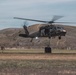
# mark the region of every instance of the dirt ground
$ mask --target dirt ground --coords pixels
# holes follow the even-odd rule
[[[76,54],[0,54],[0,75],[76,75]]]
[[[58,54],[0,54],[0,59],[6,60],[7,59],[12,59],[25,60],[29,60],[27,59],[32,60],[42,60],[40,59],[49,60],[76,60],[76,54],[66,54],[68,53],[64,54],[65,53],[60,54],[56,53]]]

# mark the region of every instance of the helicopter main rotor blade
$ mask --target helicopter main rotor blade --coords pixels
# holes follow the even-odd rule
[[[65,23],[72,24],[76,24],[76,22],[53,22],[56,23]]]
[[[52,19],[51,21],[53,22],[65,16],[59,16],[55,15]]]
[[[63,17],[65,16],[54,16],[52,20],[50,21],[45,21],[32,19],[28,19],[24,18],[14,17],[14,19],[26,20],[31,21],[42,22],[47,24],[58,23],[65,23],[72,24],[76,24],[76,22],[53,22]]]
[[[48,21],[36,20],[32,19],[28,19],[24,18],[14,17],[14,19],[26,20],[30,21],[34,21],[39,22],[48,23]]]

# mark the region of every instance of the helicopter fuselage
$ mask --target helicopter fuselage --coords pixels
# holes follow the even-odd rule
[[[58,36],[58,37],[65,36],[66,32],[66,31],[63,27],[51,25],[47,25],[49,26],[44,26],[40,28],[39,33],[39,37],[49,37],[49,38],[53,37]]]
[[[26,33],[24,34],[19,34],[19,36],[24,37],[28,38],[27,37],[33,38],[38,37],[48,37],[49,38],[58,36],[59,39],[61,39],[61,36],[65,36],[66,32],[66,31],[63,27],[51,25],[47,25],[49,26],[43,26],[39,28],[39,31],[34,32],[30,34],[31,33],[27,34]],[[24,31],[27,32],[27,30]]]

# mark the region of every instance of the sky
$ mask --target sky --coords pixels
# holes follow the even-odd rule
[[[53,16],[55,15],[64,16],[64,17],[56,21],[60,22],[58,21],[60,21],[64,22],[62,21],[67,22],[76,22],[76,0],[0,0],[0,29],[11,28],[13,27],[14,29],[15,27],[18,28],[22,27],[24,22],[23,20],[13,19],[13,17],[18,17],[31,19],[35,19],[47,21],[51,21]],[[28,25],[37,24],[39,23],[36,22],[28,22]],[[70,24],[75,26],[76,26],[75,24]]]

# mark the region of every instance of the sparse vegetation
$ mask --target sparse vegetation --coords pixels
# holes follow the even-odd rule
[[[35,40],[34,38],[33,42],[30,42],[31,39],[30,38],[24,39],[26,38],[22,38],[18,36],[20,32],[21,33],[24,33],[23,29],[12,28],[1,30],[0,31],[0,46],[2,46],[2,44],[5,48],[5,50],[3,51],[0,50],[0,75],[76,75],[76,53],[75,55],[76,51],[76,27],[70,26],[65,26],[66,31],[67,29],[67,33],[66,37],[62,38],[63,39],[59,41],[57,38],[53,39],[50,40],[52,49],[53,47],[52,53],[54,54],[44,54],[44,48],[48,43],[49,40],[46,38],[45,40],[44,38],[39,40]],[[28,28],[30,32],[37,30],[38,26],[37,28],[38,25],[34,25],[29,27]]]
[[[27,49],[15,48],[9,48],[8,50],[8,48],[4,50],[0,50],[0,53],[7,54],[22,54],[33,53],[31,54],[35,53],[39,54],[37,53],[43,53],[41,54],[45,53],[44,49]],[[54,49],[53,48],[52,53],[76,53],[76,50],[69,50],[61,49],[63,50],[59,49]]]
[[[76,74],[76,61],[64,61],[54,60],[56,61],[52,60],[51,61],[49,60],[0,60],[0,75],[44,75],[42,74],[47,75],[65,75],[69,74],[72,75]]]
[[[47,54],[41,53],[43,54],[38,53],[40,54],[36,53],[31,53],[33,54],[26,52],[29,51],[29,52],[32,51],[34,52],[35,50],[31,49],[33,50],[29,49],[31,50],[18,50],[14,49],[16,50],[5,50],[3,54],[1,52],[0,57],[0,75],[69,75],[67,74],[71,75],[75,75],[76,73],[76,54],[72,53],[74,54],[70,53],[72,54],[67,53],[69,54],[62,53],[64,54],[57,53],[59,54],[53,53],[55,54]],[[36,50],[37,52],[41,51],[43,50]],[[65,50],[68,51],[69,53],[69,50]],[[56,51],[55,49],[54,51]],[[58,51],[60,51],[59,49]],[[27,53],[24,53],[25,52]]]

